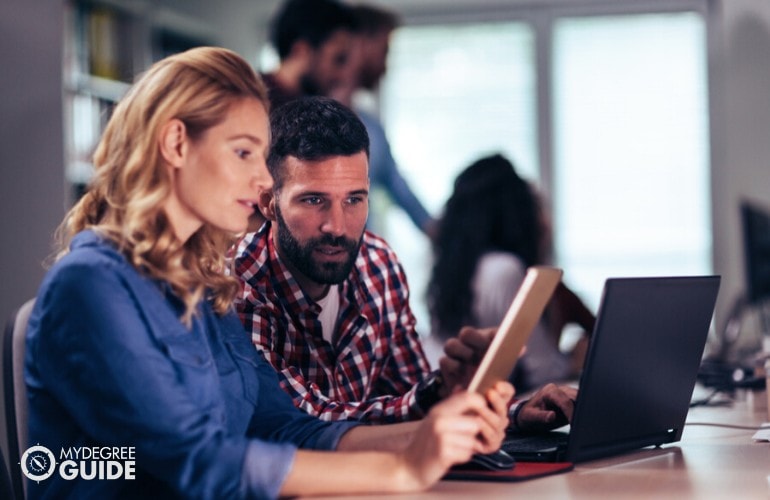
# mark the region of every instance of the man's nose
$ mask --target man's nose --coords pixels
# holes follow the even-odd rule
[[[326,213],[326,217],[322,225],[321,230],[325,233],[335,236],[340,236],[345,234],[345,216],[343,207],[337,204],[333,204]]]

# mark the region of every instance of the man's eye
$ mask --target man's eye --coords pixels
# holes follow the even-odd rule
[[[348,199],[348,204],[352,205],[356,205],[364,202],[365,201],[364,198],[360,197],[352,197]]]
[[[335,66],[340,67],[345,66],[347,63],[349,58],[349,54],[347,52],[337,53],[334,59],[334,62]]]
[[[308,197],[303,199],[303,203],[310,205],[317,205],[321,203],[322,199],[319,197]]]

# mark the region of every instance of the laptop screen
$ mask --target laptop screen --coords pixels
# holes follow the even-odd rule
[[[610,455],[632,449],[678,441],[681,437],[691,397],[709,329],[720,281],[718,276],[643,278],[617,278],[607,280],[580,383],[580,393],[576,405],[566,457],[569,461],[577,462]]]

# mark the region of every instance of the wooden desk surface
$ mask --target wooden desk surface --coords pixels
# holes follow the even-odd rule
[[[763,390],[752,393],[738,394],[738,400],[729,407],[695,407],[690,410],[681,442],[658,449],[647,449],[615,457],[578,464],[572,472],[515,483],[442,481],[424,493],[394,496],[371,495],[364,498],[415,499],[426,500],[435,498],[480,499],[510,498],[629,499],[723,500],[770,499],[770,443],[752,441],[754,431],[721,427],[690,425],[696,423],[717,423],[757,427],[768,420],[766,396]]]

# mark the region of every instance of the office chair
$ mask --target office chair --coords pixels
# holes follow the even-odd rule
[[[3,348],[2,373],[5,399],[5,415],[8,432],[8,464],[14,495],[8,498],[15,498],[21,500],[26,498],[26,482],[19,465],[22,454],[28,443],[28,426],[27,422],[28,410],[27,394],[24,376],[24,361],[26,329],[29,318],[35,299],[30,299],[19,308],[10,318],[4,331]]]
[[[15,497],[14,491],[8,474],[8,470],[5,459],[2,449],[0,449],[0,498],[6,499],[14,499]]]

